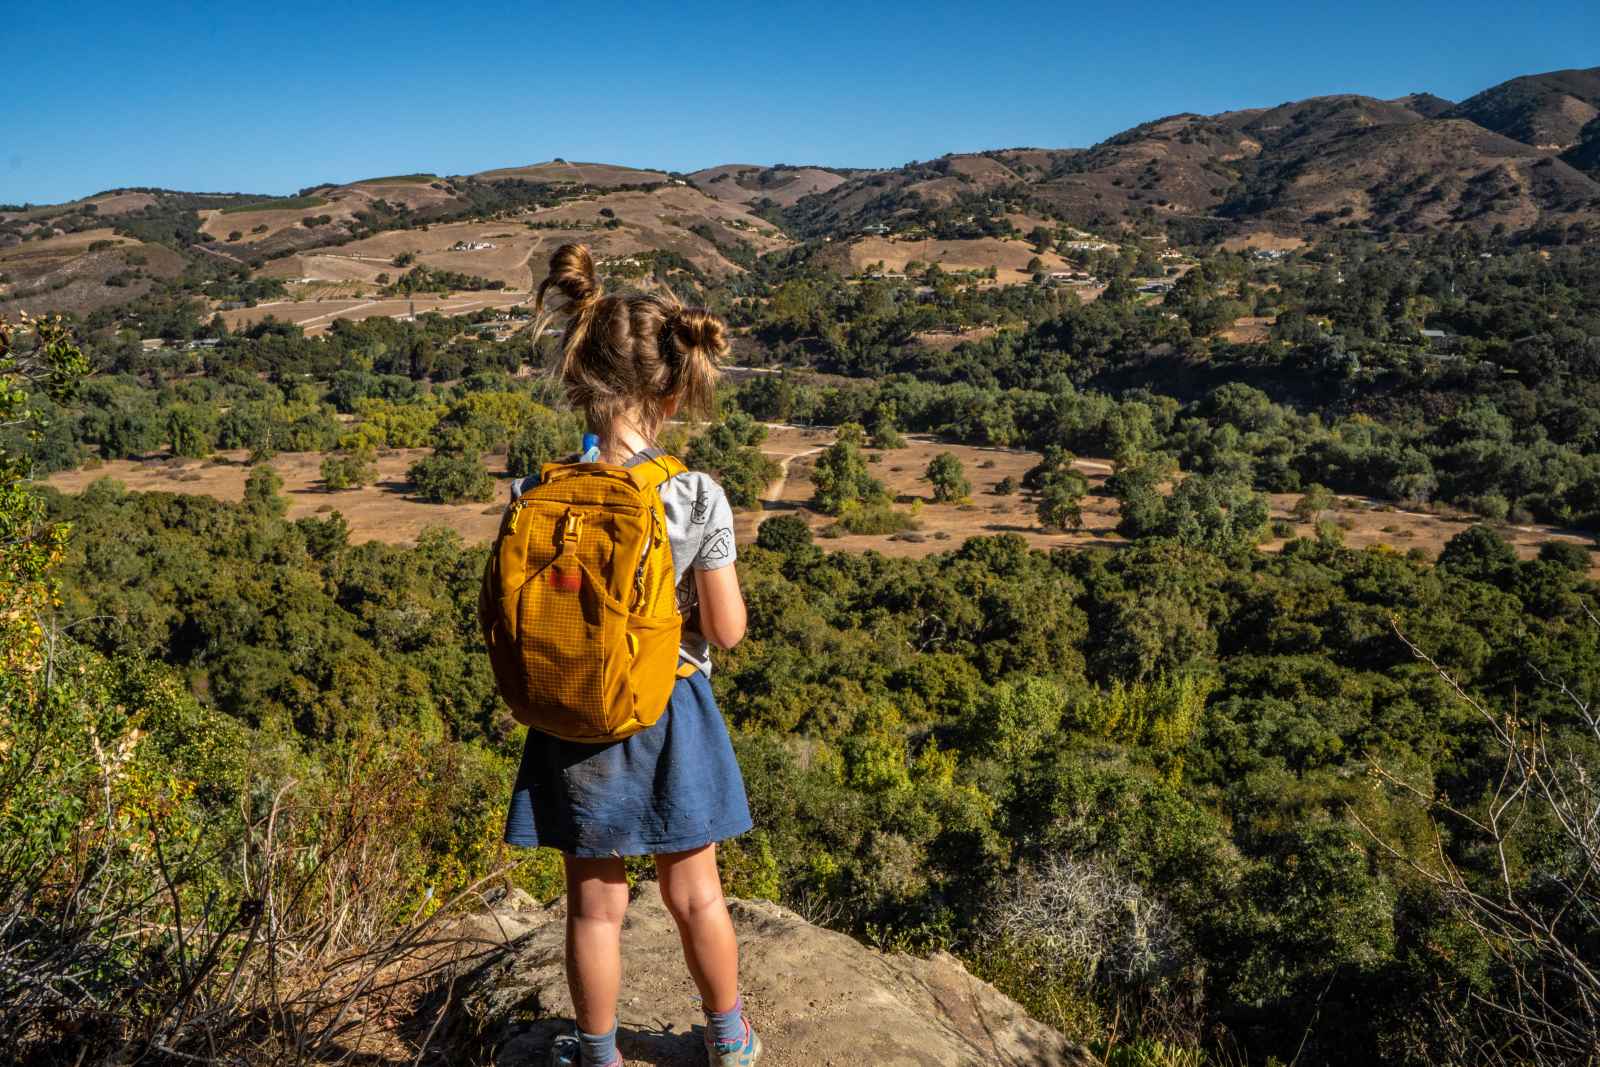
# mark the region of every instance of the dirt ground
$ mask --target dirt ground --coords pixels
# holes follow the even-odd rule
[[[350,525],[352,542],[379,540],[394,543],[413,543],[426,526],[446,526],[460,533],[468,542],[486,542],[495,536],[502,507],[509,500],[510,478],[503,474],[503,456],[486,457],[485,466],[496,478],[496,502],[449,505],[428,504],[411,497],[405,471],[428,450],[392,450],[378,456],[376,483],[360,489],[332,492],[323,489],[320,469],[324,453],[283,453],[270,463],[284,481],[282,493],[289,499],[288,518],[321,517],[337,509]],[[112,477],[131,490],[209,495],[220,499],[241,500],[249,472],[244,451],[229,451],[207,460],[174,460],[163,458],[106,462],[99,467],[55,474],[46,483],[65,492],[78,492],[100,477]]]
[[[1221,243],[1219,247],[1224,251],[1241,251],[1252,249],[1275,251],[1293,251],[1305,246],[1306,242],[1303,238],[1276,234],[1268,232],[1258,232],[1229,238]]]
[[[410,314],[413,303],[417,314],[436,312],[448,316],[489,308],[508,307],[526,302],[530,298],[527,291],[508,290],[459,293],[448,297],[427,296],[381,299],[356,297],[310,300],[287,300],[262,303],[253,308],[244,308],[220,312],[230,329],[258,322],[268,317],[300,325],[308,335],[315,335],[326,330],[334,319],[363,319],[371,317],[399,318]]]
[[[916,529],[893,535],[818,536],[817,543],[828,550],[877,551],[889,556],[920,557],[953,549],[969,537],[1016,533],[1037,549],[1126,544],[1116,532],[1118,503],[1102,491],[1112,467],[1108,459],[1082,458],[1074,465],[1088,477],[1092,493],[1083,501],[1084,528],[1069,532],[1045,531],[1038,523],[1033,499],[1024,493],[996,496],[993,488],[1007,476],[1018,482],[1039,456],[1026,450],[947,444],[924,435],[909,435],[905,449],[868,451],[869,468],[917,523]],[[447,526],[472,544],[492,539],[511,484],[500,456],[485,456],[485,465],[497,482],[495,502],[449,506],[424,503],[410,496],[405,471],[425,450],[396,450],[379,455],[376,484],[356,490],[328,492],[320,484],[321,453],[285,453],[272,460],[290,501],[290,519],[340,512],[350,526],[352,541],[414,542],[424,527]],[[65,492],[78,492],[99,477],[114,477],[132,490],[205,494],[224,499],[241,499],[249,471],[242,452],[228,452],[205,461],[158,459],[107,462],[95,469],[56,473],[46,483]],[[809,475],[817,455],[833,441],[831,430],[773,426],[763,450],[779,462],[782,475],[768,490],[761,507],[736,514],[736,533],[740,544],[754,541],[760,522],[776,514],[800,514],[818,534],[835,520],[807,507],[812,488]],[[1344,529],[1346,544],[1356,548],[1383,545],[1402,552],[1416,547],[1435,557],[1449,539],[1476,521],[1472,516],[1411,513],[1381,502],[1347,498],[1325,517]],[[947,450],[959,458],[974,489],[967,503],[935,503],[923,474],[933,457]],[[1594,540],[1580,533],[1541,526],[1502,526],[1501,532],[1524,558],[1531,558],[1545,541],[1559,540],[1588,545]],[[1298,494],[1271,494],[1272,518],[1289,521]],[[1295,523],[1296,535],[1311,536],[1309,524]],[[1268,552],[1282,548],[1283,538],[1262,544]],[[1591,572],[1600,577],[1600,558]]]
[[[1261,343],[1269,340],[1271,327],[1276,323],[1276,317],[1243,316],[1235,320],[1232,325],[1220,333],[1220,337],[1233,343]]]
[[[888,270],[903,271],[911,261],[938,265],[946,271],[985,270],[992,266],[996,268],[998,282],[1019,284],[1031,281],[1032,275],[1025,267],[1037,255],[1047,272],[1070,269],[1070,264],[1054,252],[1039,254],[1026,241],[989,238],[966,240],[922,240],[867,236],[851,242],[847,251],[851,267],[857,271],[881,261]]]

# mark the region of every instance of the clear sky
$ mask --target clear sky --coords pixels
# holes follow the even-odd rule
[[[420,171],[457,174],[560,157],[687,170],[727,162],[887,166],[958,151],[1017,146],[1085,146],[1141,121],[1180,111],[1214,112],[1343,91],[1390,97],[1425,90],[1456,100],[1515,75],[1600,63],[1600,2],[1356,1],[1337,3],[1022,3],[924,2],[599,4],[537,3],[250,4],[13,0],[5,5],[6,55],[0,62],[0,202],[53,202],[119,186],[282,193],[323,182]]]

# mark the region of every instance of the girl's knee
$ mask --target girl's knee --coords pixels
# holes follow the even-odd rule
[[[725,902],[720,883],[717,879],[687,879],[661,885],[662,896],[670,914],[680,923],[692,922],[703,916],[725,910]]]

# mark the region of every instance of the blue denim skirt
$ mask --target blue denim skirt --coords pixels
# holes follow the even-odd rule
[[[656,724],[619,742],[596,745],[570,742],[529,730],[508,813],[504,840],[517,847],[551,847],[579,857],[646,855],[685,851],[744,833],[753,826],[744,786],[725,723],[704,673],[676,681],[667,709]]]

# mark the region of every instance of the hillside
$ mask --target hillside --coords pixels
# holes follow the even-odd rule
[[[1513,233],[1585,231],[1600,206],[1600,184],[1593,179],[1596,134],[1582,131],[1599,113],[1600,75],[1591,69],[1513,79],[1457,105],[1427,92],[1387,101],[1348,93],[1212,115],[1186,113],[1156,119],[1110,137],[1087,150],[1024,150],[953,156],[860,176],[800,201],[788,212],[797,229],[810,234],[909,224],[964,196],[1003,190],[1083,226],[1103,227],[1187,218],[1225,223],[1236,232],[1262,228],[1292,231],[1335,224],[1414,233],[1439,225],[1487,231],[1500,226]],[[1548,163],[1550,150],[1571,148],[1571,159]]]
[[[1589,241],[1600,235],[1600,67],[1516,77],[1457,104],[1424,91],[1389,100],[1344,93],[1214,114],[1181,113],[1144,122],[1086,149],[1023,147],[957,154],[878,170],[726,163],[688,174],[561,159],[452,176],[418,173],[308,186],[293,197],[121,188],[65,204],[0,208],[0,310],[95,312],[137,300],[183,277],[188,292],[205,292],[211,310],[273,298],[363,300],[421,289],[439,292],[528,288],[537,262],[563,240],[585,239],[622,271],[680,270],[700,281],[739,275],[800,240],[877,242],[819,260],[850,272],[881,262],[896,271],[915,258],[956,269],[995,270],[1001,283],[1025,280],[1033,254],[1021,235],[1066,224],[1103,234],[1165,232],[1175,242],[1299,239],[1339,228],[1382,236],[1458,229],[1547,244]],[[382,289],[417,267],[431,271],[398,293]],[[940,243],[937,251],[911,252],[905,241]],[[320,309],[296,308],[286,317],[321,319]],[[1046,270],[1064,265],[1045,255]]]
[[[702,192],[717,199],[752,205],[768,202],[782,208],[790,207],[802,197],[831,190],[846,181],[845,175],[837,171],[813,167],[764,166],[744,164],[728,164],[693,172],[687,177]]]
[[[1515,78],[1486,90],[1464,101],[1450,112],[1450,116],[1469,120],[1483,127],[1540,149],[1561,151],[1578,142],[1580,130],[1600,113],[1600,67],[1558,71]]]

